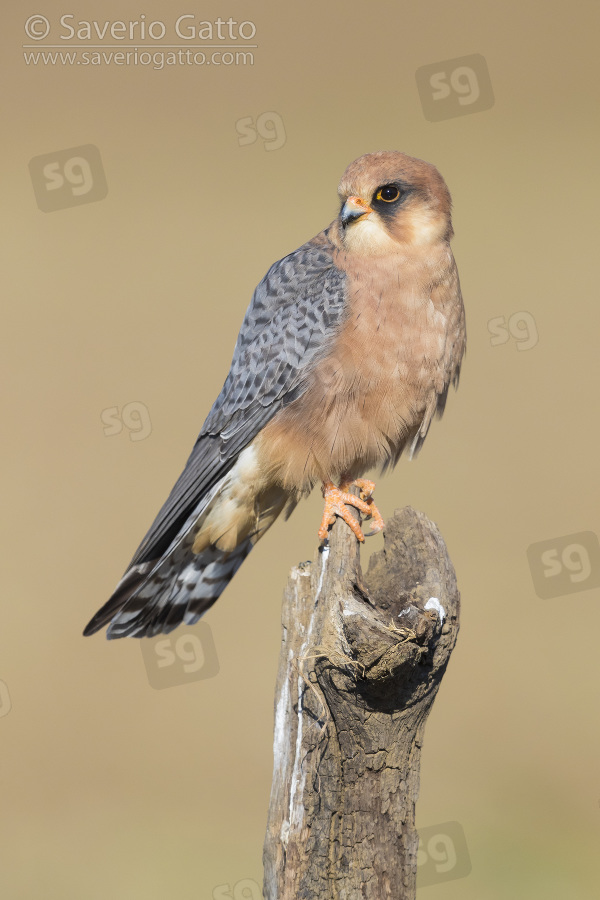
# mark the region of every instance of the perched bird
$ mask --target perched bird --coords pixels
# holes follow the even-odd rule
[[[363,155],[348,167],[339,183],[340,212],[328,228],[271,267],[255,291],[241,327],[227,379],[208,416],[183,471],[109,601],[94,616],[83,633],[89,635],[108,625],[108,638],[152,636],[198,620],[218,598],[254,545],[282,512],[289,514],[300,498],[321,481],[326,507],[318,536],[323,540],[336,515],[344,517],[361,541],[364,535],[345,505],[351,503],[371,519],[373,533],[384,525],[372,500],[373,483],[359,479],[370,467],[395,465],[405,447],[412,455],[422,444],[434,415],[443,411],[450,382],[457,384],[465,343],[465,319],[457,269],[449,244],[452,234],[450,193],[435,166],[393,150]],[[346,492],[352,482],[360,484],[361,499]]]

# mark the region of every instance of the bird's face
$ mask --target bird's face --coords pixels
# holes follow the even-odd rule
[[[425,162],[396,151],[384,151],[363,156],[350,165],[343,176],[338,189],[341,207],[337,222],[337,229],[340,240],[346,250],[364,255],[378,255],[396,250],[421,247],[443,240],[449,240],[452,235],[450,195],[443,179],[435,167]]]

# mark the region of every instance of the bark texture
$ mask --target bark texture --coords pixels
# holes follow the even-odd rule
[[[373,556],[365,577],[361,574],[358,543],[346,524],[337,520],[330,533],[329,547],[319,551],[314,562],[301,564],[292,570],[283,598],[282,641],[275,700],[274,774],[264,852],[264,900],[411,900],[415,897],[418,837],[415,828],[415,804],[418,796],[420,756],[425,723],[458,635],[459,597],[454,570],[438,528],[423,514],[408,507],[397,511],[386,525],[384,549]]]

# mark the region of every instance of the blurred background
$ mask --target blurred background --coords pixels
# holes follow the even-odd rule
[[[439,524],[455,565],[463,600],[461,634],[426,730],[417,823],[425,831],[421,896],[433,900],[497,900],[507,898],[587,900],[598,895],[597,853],[600,807],[597,634],[600,621],[597,473],[598,288],[597,283],[597,6],[508,2],[492,9],[479,3],[307,2],[291,7],[227,0],[178,5],[123,2],[38,3],[4,10],[3,174],[3,598],[0,636],[1,830],[0,893],[8,900],[147,900],[260,897],[262,847],[272,772],[273,694],[280,639],[280,600],[290,566],[314,555],[322,501],[318,491],[263,539],[200,629],[176,632],[163,644],[81,637],[82,626],[108,597],[179,473],[228,370],[235,339],[252,291],[271,263],[321,230],[337,213],[336,183],[348,163],[364,152],[397,148],[436,164],[453,192],[456,254],[467,308],[468,350],[461,383],[418,457],[378,481],[377,498],[384,515],[411,503]],[[383,544],[378,536],[364,549],[363,562]]]

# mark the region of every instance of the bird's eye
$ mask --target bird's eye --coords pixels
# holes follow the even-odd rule
[[[381,200],[390,203],[396,201],[400,195],[400,191],[394,184],[382,186],[378,191],[376,197],[377,200]]]

